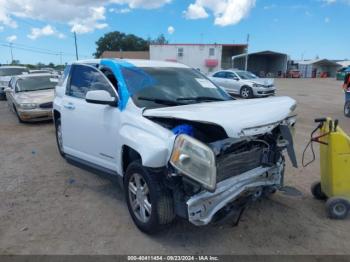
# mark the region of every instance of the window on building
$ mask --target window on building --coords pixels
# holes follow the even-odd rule
[[[182,48],[178,48],[178,57],[183,57],[184,53],[184,49]]]
[[[210,48],[209,51],[209,56],[215,56],[215,48]]]

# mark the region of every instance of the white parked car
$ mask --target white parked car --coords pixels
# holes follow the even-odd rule
[[[0,100],[4,100],[6,99],[6,95],[4,90],[9,86],[9,83],[12,77],[13,76],[20,75],[24,73],[28,73],[29,71],[26,67],[20,66],[0,66]]]
[[[274,80],[272,79],[259,78],[251,72],[238,70],[222,70],[214,73],[210,75],[210,79],[215,83],[226,90],[229,94],[238,95],[246,99],[256,97],[264,97],[274,95],[276,91],[274,84]]]
[[[269,98],[262,100],[235,100],[220,89],[198,71],[178,63],[143,60],[126,60],[104,59],[75,62],[67,66],[60,82],[56,88],[53,110],[58,148],[61,155],[71,162],[119,177],[124,188],[126,201],[133,221],[143,232],[152,233],[179,216],[198,226],[206,225],[234,212],[239,212],[246,203],[282,187],[285,166],[284,153],[286,149],[291,157],[292,163],[296,165],[292,136],[290,131],[295,122],[294,110],[297,102],[288,97]]]

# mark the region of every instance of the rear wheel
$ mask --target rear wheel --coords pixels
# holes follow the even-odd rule
[[[345,103],[344,110],[344,114],[346,117],[350,117],[350,101],[349,101]]]
[[[322,191],[321,184],[320,182],[316,182],[312,184],[311,188],[311,192],[314,197],[315,198],[319,200],[325,200],[327,199],[327,195]]]
[[[124,181],[125,195],[129,211],[134,222],[139,229],[144,232],[150,234],[155,233],[160,230],[162,226],[171,223],[175,216],[173,205],[173,201],[170,193],[158,179],[156,174],[150,173],[139,161],[135,161],[129,165],[126,172]]]
[[[63,158],[64,156],[65,158],[65,154],[63,148],[63,142],[62,129],[61,120],[62,119],[58,118],[55,120],[55,124],[56,140],[59,152]]]
[[[347,200],[340,198],[331,198],[327,201],[326,205],[327,213],[328,213],[328,217],[332,219],[345,219],[347,216],[349,212],[349,207],[350,209],[349,203]]]
[[[251,88],[247,86],[243,86],[240,91],[240,94],[241,98],[248,99],[252,98],[253,96],[253,92]]]

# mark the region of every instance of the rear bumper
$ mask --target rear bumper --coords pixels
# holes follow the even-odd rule
[[[227,205],[236,200],[239,199],[242,194],[251,192],[254,193],[256,189],[265,186],[274,186],[280,187],[283,180],[282,177],[283,175],[284,163],[282,162],[273,167],[259,167],[242,174],[223,181],[218,183],[216,191],[212,193],[205,191],[193,196],[187,201],[188,213],[188,218],[191,223],[198,226],[208,225],[212,220],[215,214]]]
[[[52,109],[35,109],[31,110],[18,110],[18,114],[22,121],[31,121],[35,122],[36,121],[40,121],[51,120],[52,118]]]

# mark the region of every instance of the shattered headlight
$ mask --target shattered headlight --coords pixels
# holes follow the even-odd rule
[[[176,169],[185,175],[198,182],[205,188],[211,191],[214,191],[216,187],[216,169],[215,156],[213,151],[209,147],[197,140],[189,136],[185,135],[179,135],[176,139],[171,157],[170,162]]]
[[[25,110],[29,110],[37,108],[37,104],[33,103],[22,103],[18,105],[21,107],[20,108]]]

